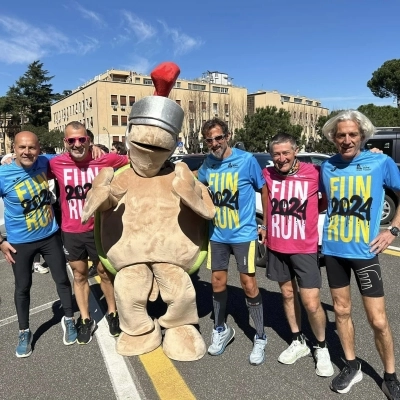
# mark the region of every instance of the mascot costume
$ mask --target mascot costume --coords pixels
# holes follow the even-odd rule
[[[173,164],[167,161],[174,151],[183,121],[183,109],[175,102],[167,98],[180,72],[179,67],[172,63],[163,63],[154,69],[151,75],[155,88],[155,95],[143,98],[132,106],[127,131],[130,165],[115,172],[112,168],[103,168],[95,179],[86,199],[82,217],[83,224],[96,212],[96,230],[101,247],[100,256],[106,267],[116,273],[114,288],[122,333],[118,338],[116,348],[118,353],[125,356],[139,355],[152,351],[162,344],[164,353],[173,360],[188,361],[200,359],[207,352],[204,340],[193,325],[198,323],[195,291],[188,272],[199,263],[198,258],[207,243],[207,221],[214,217],[215,209],[206,187],[197,181],[185,163]],[[156,299],[159,293],[168,310],[157,320],[153,320],[147,313],[147,301]],[[165,329],[163,339],[161,327]]]

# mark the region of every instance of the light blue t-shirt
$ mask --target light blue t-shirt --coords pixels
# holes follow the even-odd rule
[[[328,199],[328,207],[324,225],[322,244],[322,253],[346,258],[367,259],[373,258],[375,254],[370,252],[369,243],[378,235],[384,198],[384,185],[394,190],[400,190],[400,173],[398,167],[391,158],[386,155],[362,151],[359,155],[349,162],[343,160],[340,154],[335,155],[321,165],[321,180]]]
[[[58,226],[54,217],[54,213],[51,203],[51,193],[49,189],[47,177],[49,162],[46,157],[39,157],[30,169],[25,169],[14,162],[0,167],[0,194],[4,201],[4,206],[5,210],[4,215],[8,241],[13,244],[27,243],[43,239],[50,236],[58,230]]]
[[[227,158],[222,160],[218,159],[211,155],[208,155],[198,172],[198,180],[209,187],[216,210],[216,214],[213,221],[210,224],[210,240],[222,243],[241,243],[256,240],[258,236],[255,216],[256,214],[256,208],[255,191],[260,189],[264,186],[265,182],[260,166],[254,156],[250,153],[240,150],[236,148],[232,148],[232,154]]]

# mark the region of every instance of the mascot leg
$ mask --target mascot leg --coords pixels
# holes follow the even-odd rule
[[[196,328],[192,324],[198,324],[198,317],[195,291],[189,275],[181,268],[177,266],[169,264],[153,264],[153,272],[158,285],[162,299],[168,306],[167,312],[159,320],[160,324],[166,329],[163,342],[163,351],[169,358],[180,361],[192,361],[197,360],[203,357],[206,351],[206,346],[202,337]]]
[[[152,351],[158,347],[161,343],[162,338],[159,324],[151,319],[147,312],[147,303],[153,284],[153,275],[147,264],[140,264],[124,268],[117,273],[114,283],[115,296],[120,320],[120,325],[122,332],[118,338],[116,348],[118,353],[125,356],[140,355]]]

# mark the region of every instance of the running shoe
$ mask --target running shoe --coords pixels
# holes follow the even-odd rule
[[[214,356],[222,354],[228,344],[233,338],[235,334],[235,329],[228,327],[225,323],[223,327],[217,327],[217,329],[213,329],[212,338],[212,344],[209,346],[208,351],[209,354]]]
[[[121,331],[119,324],[119,317],[117,312],[113,312],[113,313],[106,314],[106,319],[108,323],[109,327],[109,332],[110,336],[115,337],[120,336],[118,335],[122,332]]]
[[[66,345],[71,345],[75,343],[77,338],[77,330],[73,319],[66,319],[64,315],[61,320],[61,324],[63,331],[63,343]]]
[[[249,360],[250,364],[256,366],[262,364],[265,360],[265,349],[267,342],[267,338],[265,334],[265,332],[261,338],[256,334],[254,338],[254,342],[253,349],[250,355]]]
[[[295,363],[298,359],[306,356],[310,353],[310,349],[307,345],[304,335],[302,335],[301,340],[293,340],[289,347],[280,354],[278,361],[284,364],[291,364]]]
[[[19,358],[23,358],[28,357],[32,354],[32,350],[31,345],[33,336],[30,330],[28,329],[29,330],[19,331],[18,344],[16,348],[16,356]]]
[[[88,319],[81,319],[78,328],[77,342],[80,344],[87,344],[91,342],[94,333],[97,327],[96,321],[92,318],[91,319],[87,318]]]
[[[341,372],[332,380],[330,387],[333,391],[343,394],[349,392],[351,388],[355,383],[359,382],[363,379],[363,375],[361,371],[361,364],[362,363],[358,362],[358,369],[351,368],[349,364],[345,361],[345,365]]]
[[[386,381],[384,380],[382,384],[382,389],[383,393],[387,396],[388,399],[393,400],[399,400],[400,398],[400,384],[398,380],[394,380]]]
[[[37,272],[41,274],[45,274],[49,272],[49,268],[47,267],[42,266],[39,262],[35,262],[33,268],[34,272]]]
[[[329,377],[333,375],[334,373],[334,369],[331,361],[329,352],[327,347],[321,348],[315,345],[314,350],[315,348],[314,354],[316,362],[316,373],[318,376],[325,377]]]

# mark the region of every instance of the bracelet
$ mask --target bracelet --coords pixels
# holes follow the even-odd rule
[[[265,230],[266,232],[267,228],[265,225],[260,225],[260,229],[263,230]]]

